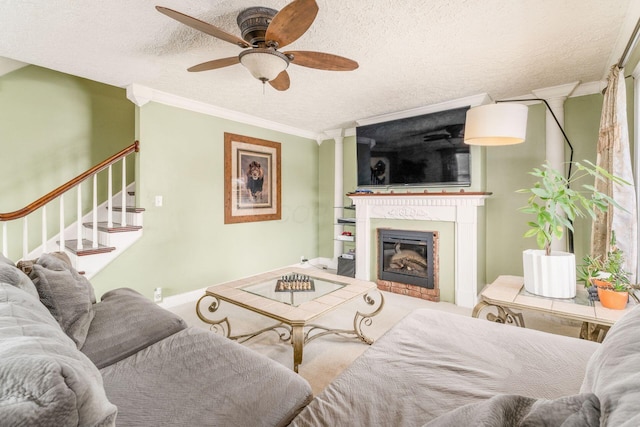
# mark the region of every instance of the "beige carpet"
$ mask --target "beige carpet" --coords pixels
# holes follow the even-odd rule
[[[357,340],[328,335],[312,341],[304,347],[303,362],[299,369],[299,374],[311,384],[314,394],[317,394],[361,354],[369,347]],[[445,302],[435,303],[411,297],[385,292],[381,292],[385,300],[384,308],[378,316],[374,317],[371,325],[363,327],[363,333],[374,339],[379,338],[402,318],[415,309],[424,308],[454,313],[465,316],[471,316],[471,309],[459,307]],[[222,302],[217,312],[211,313],[208,317],[217,320],[226,317],[230,320],[233,335],[248,333],[277,323],[272,320],[227,303]],[[290,345],[280,342],[277,333],[267,332],[242,344],[292,369],[293,352]],[[533,312],[523,312],[526,327],[569,336],[577,337],[581,324],[559,319]],[[372,308],[359,299],[337,309],[323,317],[319,318],[315,323],[336,328],[353,329],[353,318],[355,311],[370,312]],[[193,301],[167,308],[182,317],[189,325],[208,329],[209,325],[201,321],[195,313],[196,297]]]

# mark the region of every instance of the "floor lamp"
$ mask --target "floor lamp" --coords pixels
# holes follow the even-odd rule
[[[563,136],[570,150],[570,156],[567,174],[567,181],[571,175],[574,152],[573,146],[556,116],[546,100],[539,98],[527,98],[529,99],[505,100],[498,100],[493,104],[487,104],[471,108],[467,111],[465,129],[464,142],[469,145],[488,146],[499,146],[519,144],[525,141],[528,115],[528,107],[519,102],[536,101],[543,102],[555,121]],[[569,252],[574,253],[573,232],[567,230]]]

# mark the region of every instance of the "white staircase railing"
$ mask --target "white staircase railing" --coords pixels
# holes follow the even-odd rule
[[[139,153],[139,144],[137,140],[135,143],[117,153],[73,179],[23,208],[13,212],[5,213],[0,213],[0,221],[2,225],[2,254],[10,259],[19,258],[26,259],[27,255],[36,251],[41,253],[51,251],[49,230],[50,220],[55,222],[55,218],[49,218],[50,210],[46,209],[57,200],[59,206],[58,215],[58,233],[57,242],[55,250],[64,251],[67,241],[77,239],[76,252],[85,249],[86,242],[83,242],[83,211],[92,210],[91,227],[91,248],[96,249],[100,246],[98,237],[99,221],[98,204],[100,183],[104,183],[106,187],[107,213],[107,227],[112,228],[114,224],[113,215],[113,166],[119,164],[122,170],[121,189],[121,226],[125,226],[127,222],[127,157]],[[77,198],[75,219],[68,218],[65,209],[65,201],[75,189]],[[40,241],[36,238],[29,239],[30,225],[29,219],[40,215]],[[85,204],[83,196],[83,182],[92,180],[92,199],[90,208]],[[74,223],[74,219],[77,224],[74,236],[65,235],[66,223]],[[107,177],[100,173],[107,170]],[[22,228],[18,225],[21,220]]]

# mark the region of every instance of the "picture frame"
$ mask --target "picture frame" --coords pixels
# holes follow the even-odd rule
[[[225,210],[224,219],[225,224],[274,220],[281,220],[281,143],[240,135],[224,132],[224,206]]]

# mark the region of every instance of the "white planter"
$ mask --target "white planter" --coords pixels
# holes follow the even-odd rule
[[[535,250],[532,249],[523,251],[524,285],[527,292],[542,296],[556,298],[573,298],[576,294],[576,272],[575,255],[571,253],[556,251],[552,251],[550,256],[546,256],[544,250]]]

